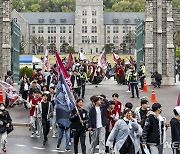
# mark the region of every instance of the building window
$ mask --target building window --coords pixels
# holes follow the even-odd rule
[[[87,36],[82,36],[82,43],[87,43],[88,41],[88,40]]]
[[[44,47],[42,46],[38,46],[37,52],[40,53],[44,53]]]
[[[69,26],[69,33],[72,33],[72,28],[73,27]]]
[[[119,33],[119,27],[118,26],[114,26],[113,29],[113,33]]]
[[[91,39],[92,44],[93,43],[97,43],[97,36],[92,36]]]
[[[107,26],[107,33],[110,33],[110,26]]]
[[[48,27],[48,33],[56,33],[56,27]]]
[[[96,24],[96,18],[92,18],[92,24]]]
[[[92,12],[92,16],[96,16],[97,15],[96,10],[93,10]]]
[[[44,33],[44,28],[42,27],[38,27],[38,33]]]
[[[70,35],[69,38],[69,43],[72,43],[72,40]]]
[[[81,52],[83,52],[83,48],[81,48]]]
[[[82,33],[87,33],[87,26],[82,26]]]
[[[96,48],[96,53],[98,53],[98,48]]]
[[[92,26],[92,33],[97,33],[97,26]]]
[[[60,39],[60,43],[65,43],[66,41],[66,37],[65,36],[61,36]]]
[[[53,32],[56,33],[56,27],[54,27]]]
[[[60,33],[66,33],[66,27],[64,26],[62,27],[60,27]]]
[[[107,43],[110,43],[110,36],[108,36],[107,39]]]
[[[56,43],[56,37],[54,36],[55,37],[51,36],[52,37],[48,36],[48,43]]]
[[[32,33],[35,33],[35,27],[32,27]]]
[[[82,13],[83,16],[87,16],[87,11],[85,10],[83,10]]]
[[[119,43],[119,39],[118,36],[114,36],[113,39],[113,43]]]
[[[123,33],[126,33],[126,27],[123,27]]]
[[[87,18],[82,18],[82,24],[87,24]]]

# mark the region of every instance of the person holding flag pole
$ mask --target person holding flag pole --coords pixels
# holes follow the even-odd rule
[[[61,59],[58,54],[56,48],[55,50],[55,55],[59,70],[59,79],[56,92],[55,104],[56,114],[56,121],[59,127],[58,128],[58,136],[56,149],[58,150],[60,149],[60,145],[62,140],[64,131],[65,131],[66,137],[66,152],[70,152],[69,141],[70,143],[70,127],[71,123],[69,119],[70,114],[74,107],[78,113],[78,110],[75,104],[75,101],[72,90],[72,86],[69,75],[64,66]],[[82,119],[80,115],[78,115],[80,120],[81,122],[82,120]],[[82,125],[84,125],[83,122]]]

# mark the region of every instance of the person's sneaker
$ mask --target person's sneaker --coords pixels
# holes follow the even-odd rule
[[[52,135],[52,138],[56,138],[57,137],[54,133],[54,135]]]
[[[56,148],[58,150],[60,150],[60,145],[57,145]]]
[[[99,149],[99,145],[98,146],[97,144],[96,149]]]
[[[4,148],[2,149],[5,154],[7,152],[6,148]]]
[[[67,152],[71,152],[71,150],[69,149],[64,150]]]
[[[40,135],[38,134],[36,134],[37,138],[40,138]]]
[[[35,137],[33,132],[31,135],[31,138]]]
[[[43,142],[43,146],[45,146],[47,141],[44,140]]]
[[[50,127],[50,130],[52,130],[52,127]]]
[[[133,96],[131,97],[129,98],[136,98]]]
[[[128,90],[129,91],[125,91],[128,93],[132,92]]]

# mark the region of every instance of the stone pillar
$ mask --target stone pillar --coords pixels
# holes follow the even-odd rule
[[[153,72],[157,71],[162,74],[162,85],[174,85],[174,55],[173,34],[173,23],[174,21],[172,17],[172,0],[146,0],[146,10],[145,15],[146,13],[145,28],[145,62],[147,73],[147,84],[151,85],[151,72]]]
[[[10,19],[11,7],[11,1],[9,0],[0,0],[0,77],[3,81],[4,79],[4,77],[7,72],[7,71],[11,70],[11,23]]]

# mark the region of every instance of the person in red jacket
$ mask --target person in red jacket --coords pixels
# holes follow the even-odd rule
[[[109,105],[107,109],[108,124],[106,127],[105,141],[107,141],[108,137],[114,126],[116,121],[115,121],[114,117],[115,119],[115,114],[113,114],[114,109],[115,105],[115,102],[113,101],[109,101]],[[109,149],[108,145],[107,147],[106,145],[106,151],[104,152],[109,153],[110,152]]]
[[[39,135],[39,132],[37,130],[37,124],[36,126],[37,122],[36,124],[37,116],[37,108],[36,110],[38,103],[40,103],[42,99],[41,96],[41,92],[39,90],[35,90],[37,91],[34,91],[33,97],[31,98],[30,103],[29,102],[27,106],[30,108],[30,127],[32,132],[31,137],[35,137],[34,136],[36,133],[37,137],[41,137]]]
[[[115,92],[112,96],[114,103],[115,101],[115,105],[114,109],[113,114],[115,114],[115,119],[116,121],[119,120],[120,117],[123,110],[123,104],[119,101],[118,100],[119,95],[116,93]]]
[[[115,72],[117,76],[117,83],[120,84],[124,84],[125,83],[125,79],[124,66],[120,64],[119,66],[118,64],[118,66],[115,71]]]

